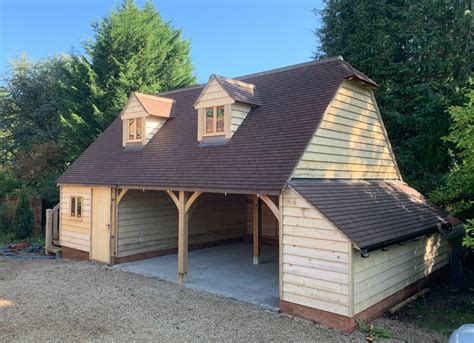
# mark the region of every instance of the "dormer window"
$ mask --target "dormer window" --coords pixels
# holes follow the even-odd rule
[[[217,107],[209,107],[205,109],[206,121],[205,135],[224,135],[225,119],[225,110],[224,106],[219,106]]]
[[[151,95],[143,94],[136,92],[132,92],[128,102],[120,116],[122,120],[123,129],[122,142],[123,147],[129,146],[135,148],[146,145],[154,136],[172,115],[174,100],[167,98]]]
[[[221,144],[227,142],[237,130],[253,107],[259,106],[261,102],[254,85],[238,80],[225,78],[212,74],[207,84],[201,92],[194,104],[194,107],[197,111],[197,139],[199,143]]]
[[[142,125],[143,123],[142,118],[134,118],[132,119],[128,119],[128,128],[127,141],[130,142],[142,142]]]

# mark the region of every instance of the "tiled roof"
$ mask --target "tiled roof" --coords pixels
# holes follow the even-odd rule
[[[226,78],[221,76],[215,75],[216,78],[221,85],[224,89],[231,97],[237,101],[253,105],[261,105],[262,103],[260,98],[258,95],[256,88],[253,84],[248,83],[234,79]]]
[[[213,190],[227,192],[277,193],[282,190],[321,120],[325,110],[343,80],[350,78],[357,78],[373,84],[371,80],[361,74],[340,58],[331,58],[241,77],[237,79],[255,86],[261,105],[253,108],[230,140],[225,145],[211,146],[199,146],[197,139],[197,111],[192,107],[204,86],[200,86],[156,94],[174,100],[173,115],[142,149],[131,151],[122,147],[122,123],[120,118],[116,119],[76,161],[59,178],[57,182],[93,185],[146,186],[164,189],[187,190]]]
[[[168,118],[171,116],[173,101],[170,101],[170,99],[156,96],[152,95],[149,95],[137,92],[134,92],[134,94],[147,113],[151,115]]]
[[[373,249],[397,243],[435,231],[435,224],[446,220],[445,213],[433,206],[418,192],[401,181],[373,181],[353,180],[349,181],[335,180],[299,180],[290,180],[290,185],[340,229],[354,243],[361,249]]]

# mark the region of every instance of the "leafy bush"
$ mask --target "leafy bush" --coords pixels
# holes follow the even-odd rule
[[[0,169],[0,236],[5,237],[14,233],[15,221],[15,215],[17,204],[18,202],[12,201],[12,197],[15,197],[18,189],[20,185],[19,181],[15,178],[13,174],[4,170]]]
[[[31,208],[29,200],[30,197],[27,191],[22,190],[20,198],[20,201],[16,211],[15,226],[16,237],[19,239],[25,239],[31,236],[33,229],[34,221],[34,217],[33,212]]]
[[[474,219],[469,219],[471,220],[467,220],[466,225],[466,238],[465,238],[463,243],[465,246],[470,248],[474,250]]]
[[[356,319],[357,326],[359,331],[363,333],[368,335],[367,340],[371,342],[375,342],[379,341],[383,339],[387,339],[391,338],[391,334],[388,330],[381,328],[374,327],[373,325],[368,326],[362,319]]]
[[[467,95],[468,101],[462,106],[456,106],[450,107],[449,112],[452,119],[452,124],[450,130],[450,134],[443,139],[454,144],[456,150],[453,152],[454,162],[452,167],[445,179],[445,184],[430,195],[432,200],[442,205],[452,214],[458,216],[466,222],[466,227],[468,234],[465,240],[465,245],[472,248],[474,247],[474,239],[472,236],[474,228],[474,126],[474,89]]]

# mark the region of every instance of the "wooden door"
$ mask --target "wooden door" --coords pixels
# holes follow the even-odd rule
[[[111,228],[111,188],[92,188],[92,223],[91,246],[90,259],[93,260],[105,263],[110,263],[110,250]]]

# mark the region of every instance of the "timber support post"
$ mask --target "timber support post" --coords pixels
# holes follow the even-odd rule
[[[188,262],[188,225],[186,209],[186,195],[184,191],[179,191],[179,195],[178,202],[179,205],[178,210],[178,217],[179,215],[178,224],[178,282],[183,285],[186,282]]]
[[[183,285],[186,281],[188,270],[188,225],[190,214],[192,213],[193,205],[203,192],[194,192],[189,198],[186,192],[182,191],[178,191],[178,198],[173,191],[168,190],[167,192],[175,204],[178,210],[178,282]]]
[[[258,195],[254,195],[253,198],[253,207],[252,205],[253,211],[253,264],[260,264],[261,248],[261,210],[260,200]]]

